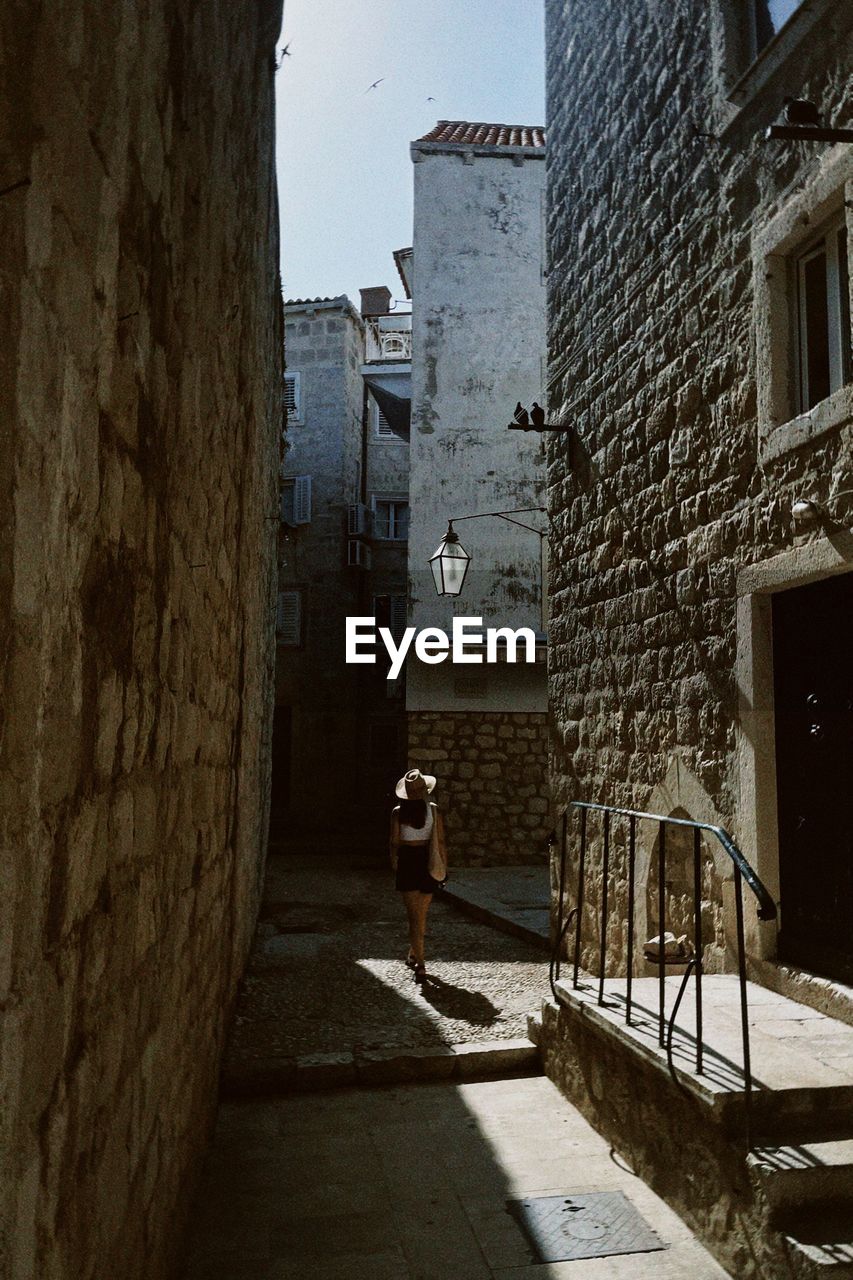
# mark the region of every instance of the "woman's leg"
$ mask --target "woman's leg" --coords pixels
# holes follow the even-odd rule
[[[421,965],[425,965],[424,945],[427,915],[432,898],[432,894],[419,892],[416,896],[418,900],[416,907],[417,917],[417,930],[418,944],[414,949],[416,961]]]
[[[402,895],[407,914],[410,946],[411,953],[417,961],[419,954],[418,947],[423,945],[419,943],[420,919],[419,899],[423,896],[417,891],[404,891]]]

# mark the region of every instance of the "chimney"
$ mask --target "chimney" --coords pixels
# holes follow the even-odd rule
[[[392,295],[389,289],[385,285],[360,289],[361,301],[361,316],[379,316],[389,314]]]

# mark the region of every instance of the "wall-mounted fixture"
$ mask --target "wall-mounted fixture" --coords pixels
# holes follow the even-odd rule
[[[470,561],[470,557],[461,545],[458,537],[453,528],[453,522],[449,520],[447,530],[439,546],[429,561],[438,596],[458,596],[462,590]]]
[[[473,514],[449,519],[447,530],[439,546],[429,561],[438,595],[457,596],[461,593],[471,558],[461,545],[453,526],[458,521],[495,517],[539,535],[541,540],[547,536],[544,531],[511,518],[516,515],[534,511],[548,514],[545,507],[533,507]]]
[[[853,128],[836,128],[825,126],[815,104],[808,100],[786,97],[783,102],[783,111],[780,121],[768,127],[765,134],[766,140],[793,140],[835,142],[853,142]]]
[[[814,523],[828,515],[826,508],[832,504],[838,499],[853,494],[853,489],[848,489],[832,495],[820,503],[811,499],[801,498],[796,499],[792,507],[792,514],[795,524],[801,525]]]
[[[803,499],[799,499],[794,502],[792,509],[792,515],[795,523],[800,525],[811,523],[817,520],[820,514],[820,510],[818,506],[810,500]]]

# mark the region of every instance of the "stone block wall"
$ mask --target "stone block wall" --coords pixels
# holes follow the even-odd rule
[[[280,26],[280,2],[157,0],[143,6],[64,0],[48,5],[22,0],[0,14],[0,106],[6,125],[0,163],[0,881],[0,1274],[19,1280],[155,1280],[171,1271],[187,1193],[212,1113],[223,1030],[253,929],[264,855],[272,681],[276,472],[281,424],[281,332],[272,125],[273,50]]]
[[[408,716],[408,755],[413,766],[438,777],[435,797],[445,816],[451,864],[461,866],[531,864],[547,861],[547,839],[551,826],[548,784],[547,717],[542,713],[483,712],[410,712]]]
[[[547,0],[550,407],[552,418],[573,423],[571,466],[560,438],[548,442],[549,511],[555,528],[550,558],[552,767],[556,805],[579,798],[647,809],[656,802],[700,819],[721,821],[745,840],[750,802],[740,772],[737,577],[746,566],[801,549],[806,567],[811,546],[849,524],[849,498],[832,509],[836,529],[797,529],[791,516],[794,499],[853,488],[849,412],[817,416],[770,447],[759,419],[759,390],[770,354],[761,345],[764,268],[754,249],[769,222],[821,181],[843,209],[843,183],[831,185],[829,165],[841,163],[837,148],[766,142],[764,134],[787,94],[815,100],[825,119],[842,121],[850,91],[850,9],[841,3],[806,6],[753,70],[734,32],[746,6],[682,0],[618,7],[604,19],[597,0]],[[591,850],[590,908],[599,901],[601,840]],[[624,841],[611,862],[614,892],[624,880]],[[820,218],[818,199],[798,210],[801,228]],[[617,958],[621,949],[617,915],[610,947]],[[709,905],[721,899],[720,885],[708,889]],[[676,771],[679,787],[663,785]]]

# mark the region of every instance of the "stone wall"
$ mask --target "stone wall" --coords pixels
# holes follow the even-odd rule
[[[547,861],[547,838],[551,828],[547,768],[548,718],[542,713],[483,712],[409,712],[409,757],[413,765],[437,777],[436,799],[445,816],[451,864],[460,866],[530,864]]]
[[[716,1095],[717,1107],[692,1095],[682,1084],[673,1082],[664,1063],[638,1053],[634,1043],[603,1031],[593,1018],[547,999],[542,1006],[541,1026],[535,1031],[544,1071],[585,1118],[612,1144],[613,1152],[643,1181],[670,1204],[732,1277],[744,1280],[787,1280],[797,1275],[781,1232],[773,1226],[772,1213],[755,1175],[750,1176],[744,1148],[744,1114],[737,1102]]]
[[[250,941],[258,898],[267,810],[277,446],[281,423],[281,336],[272,126],[272,57],[281,4],[156,0],[144,6],[62,1],[46,6],[23,0],[0,15],[0,103],[7,125],[0,164],[0,423],[0,833],[3,897],[0,963],[0,1274],[20,1280],[154,1280],[170,1271],[187,1193],[214,1103],[218,1062],[228,1010]]]
[[[790,289],[790,256],[831,209],[843,210],[850,165],[841,147],[766,142],[764,132],[788,95],[814,99],[827,121],[843,120],[851,73],[844,60],[851,24],[850,6],[826,2],[804,7],[751,68],[736,26],[745,6],[682,0],[621,7],[604,23],[596,0],[549,0],[546,7],[548,58],[549,405],[554,418],[574,424],[571,465],[559,438],[548,442],[549,511],[552,517],[550,690],[553,710],[552,780],[557,798],[601,801],[724,822],[774,889],[773,849],[758,847],[775,822],[775,793],[769,784],[762,813],[753,774],[774,751],[752,697],[748,567],[787,556],[788,585],[851,567],[849,497],[835,505],[823,527],[796,528],[791,507],[800,495],[817,499],[851,488],[850,387],[814,411],[800,415],[790,393],[789,294],[774,321],[768,314],[767,281],[776,272],[779,290]],[[600,887],[601,840],[592,847],[588,903],[595,908]],[[626,874],[622,843],[610,865],[615,889]],[[766,258],[778,220],[782,258]],[[787,382],[787,403],[761,389]],[[618,914],[610,947],[615,958],[622,952]],[[723,898],[719,883],[705,889],[709,908]],[[751,906],[747,919],[754,948],[760,943]],[[766,581],[787,585],[782,571]]]

